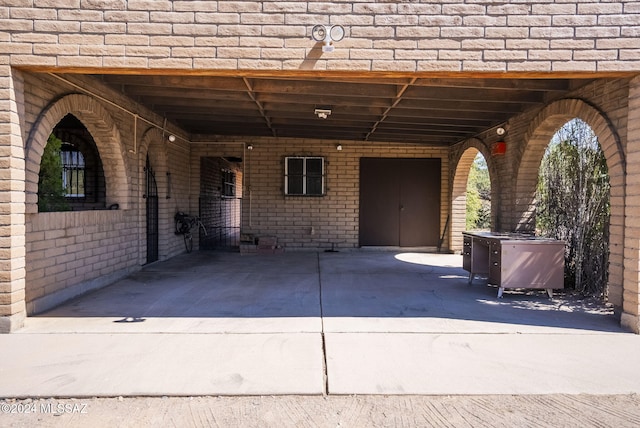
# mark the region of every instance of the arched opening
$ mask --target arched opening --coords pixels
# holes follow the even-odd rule
[[[154,193],[153,188],[146,187],[141,189],[139,196],[145,205],[145,209],[141,209],[139,215],[139,223],[147,227],[140,229],[141,257],[140,264],[150,263],[152,259],[166,260],[173,251],[172,247],[182,248],[182,242],[177,240],[174,231],[173,215],[176,211],[176,198],[181,196],[172,191],[171,172],[168,160],[166,137],[159,129],[152,127],[141,133],[138,158],[138,170],[140,182],[149,185],[155,180],[157,208],[153,205],[153,197],[150,201],[148,196]],[[157,249],[148,247],[156,245],[149,240],[154,241],[157,237]],[[155,229],[156,225],[158,229],[156,236]]]
[[[611,245],[608,246],[608,273],[606,289],[608,301],[618,308],[622,308],[623,298],[623,267],[624,257],[623,253],[624,207],[624,188],[622,184],[625,174],[625,160],[619,137],[610,122],[604,114],[582,100],[574,99],[556,101],[544,108],[531,122],[528,133],[525,137],[526,147],[519,162],[515,187],[515,201],[513,223],[514,230],[534,231],[535,227],[536,196],[539,168],[546,150],[555,133],[566,123],[576,117],[588,124],[597,136],[600,147],[604,155],[611,184],[610,195],[610,218],[608,226]]]
[[[151,263],[159,260],[159,252],[158,248],[159,242],[159,217],[158,190],[155,171],[150,162],[149,155],[147,154],[144,168],[145,176],[145,196],[146,238],[146,263]]]
[[[25,209],[26,213],[25,256],[26,273],[25,300],[28,315],[44,311],[74,296],[105,285],[130,271],[138,249],[136,242],[130,242],[131,233],[130,180],[125,167],[125,147],[120,136],[120,131],[113,118],[98,101],[85,95],[71,94],[54,101],[42,111],[30,130],[25,149]],[[65,212],[43,212],[38,205],[42,192],[40,172],[44,164],[45,147],[51,143],[54,136],[58,143],[58,153],[53,158],[58,167],[58,189],[66,204]],[[87,171],[91,167],[95,172]]]
[[[473,161],[470,167],[467,183],[466,198],[466,230],[490,230],[491,226],[491,184],[486,160],[482,154],[478,152]]]
[[[39,210],[37,206],[39,174],[42,156],[49,137],[54,129],[64,118],[70,114],[77,118],[88,131],[96,145],[104,170],[105,189],[106,193],[104,204],[108,207],[115,204],[121,209],[128,209],[130,200],[130,185],[125,166],[124,148],[118,127],[112,117],[97,101],[90,97],[78,94],[70,94],[50,104],[39,116],[33,127],[27,140],[26,151],[26,169],[25,173],[26,209],[27,213],[35,213]]]
[[[42,212],[99,209],[105,209],[106,191],[106,183],[102,163],[95,142],[90,133],[80,120],[71,114],[67,114],[54,128],[47,141],[41,161],[38,186],[38,211]]]
[[[472,176],[479,170],[485,183],[482,187],[482,192],[487,192],[488,185],[488,193],[482,196],[487,199],[488,205],[485,202],[483,216],[488,216],[482,228],[491,229],[495,227],[496,219],[496,200],[497,190],[494,185],[496,181],[492,179],[495,175],[488,157],[489,152],[484,143],[475,139],[467,142],[456,164],[452,184],[451,235],[450,249],[455,252],[461,252],[463,245],[462,233],[470,226],[467,221],[468,202],[470,198],[468,192],[468,186],[471,178],[472,185],[477,182],[477,177]],[[479,208],[480,196],[477,194],[476,215]]]
[[[595,133],[587,123],[577,118],[567,122],[555,133],[546,150],[540,168],[536,198],[536,230],[540,235],[562,240],[566,242],[565,255],[565,287],[589,295],[605,297],[608,274],[608,260],[610,209],[610,185],[606,159]]]

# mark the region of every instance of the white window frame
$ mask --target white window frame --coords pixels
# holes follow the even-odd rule
[[[326,171],[325,164],[326,166],[325,158],[320,156],[286,156],[285,161],[284,188],[284,192],[286,196],[304,196],[313,197],[324,196],[326,193],[326,185],[325,181]],[[307,160],[321,160],[321,193],[308,193],[307,184]],[[289,193],[289,159],[303,159],[303,170],[301,178],[302,180],[302,193]]]

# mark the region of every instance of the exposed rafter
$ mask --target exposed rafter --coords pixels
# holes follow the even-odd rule
[[[401,86],[397,92],[397,94],[393,102],[384,112],[377,121],[372,127],[368,134],[366,135],[365,140],[369,140],[370,136],[376,131],[378,127],[387,117],[389,113],[392,109],[396,107],[401,100],[403,95],[409,87],[410,85],[414,84],[417,79],[418,78],[414,78],[408,83]]]
[[[103,81],[162,115],[192,134],[246,136],[265,136],[370,141],[409,142],[446,146],[471,137],[491,128],[528,109],[559,98],[590,80],[586,79],[551,78],[439,77],[369,74],[353,76],[328,75],[321,73],[317,75],[281,72],[262,75],[156,75],[110,74],[101,76]],[[317,106],[331,106],[332,114],[326,119],[320,119],[312,113]]]
[[[254,89],[249,81],[245,76],[242,79],[247,89],[247,93],[252,100],[254,101],[257,106],[258,110],[264,119],[268,128],[272,131],[273,136],[276,137],[278,132],[272,127],[271,122],[269,118],[265,112],[264,108],[262,104],[256,97],[254,93]]]

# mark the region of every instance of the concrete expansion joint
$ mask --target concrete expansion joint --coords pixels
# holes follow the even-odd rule
[[[316,269],[318,277],[318,289],[320,314],[321,330],[322,351],[322,355],[323,383],[324,387],[323,394],[325,396],[329,394],[329,380],[327,358],[327,353],[325,332],[324,321],[323,303],[322,284],[322,275],[320,267],[320,254],[316,252]]]

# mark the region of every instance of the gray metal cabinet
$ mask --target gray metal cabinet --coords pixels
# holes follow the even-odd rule
[[[545,289],[552,297],[552,289],[564,289],[564,255],[565,243],[561,241],[516,234],[501,234],[464,232],[463,268],[470,273],[469,283],[471,283],[475,275],[488,275],[488,283],[499,287],[498,297],[501,297],[505,288],[524,288]]]
[[[489,273],[489,240],[483,237],[475,237],[465,234],[463,241],[463,268],[468,271],[474,274],[485,275]]]

